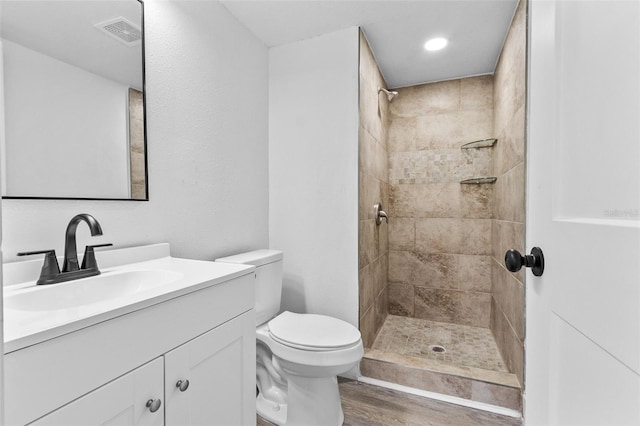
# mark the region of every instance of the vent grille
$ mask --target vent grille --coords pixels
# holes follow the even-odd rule
[[[118,17],[97,24],[94,26],[98,29],[127,45],[130,46],[140,43],[142,36],[141,29],[135,25],[135,24],[123,17]]]

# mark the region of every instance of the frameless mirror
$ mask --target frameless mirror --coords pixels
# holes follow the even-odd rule
[[[3,198],[40,198],[148,200],[148,192],[145,130],[144,85],[143,6],[139,0],[53,1],[1,0],[1,27],[4,79],[5,126],[4,137],[1,144]]]

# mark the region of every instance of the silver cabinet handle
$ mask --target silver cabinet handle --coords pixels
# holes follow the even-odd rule
[[[161,401],[158,397],[158,399],[149,399],[146,404],[146,407],[150,409],[148,410],[153,413],[159,410],[159,409],[161,405]]]
[[[181,392],[185,392],[188,388],[190,383],[189,380],[185,379],[186,380],[181,380],[177,381],[176,386]]]

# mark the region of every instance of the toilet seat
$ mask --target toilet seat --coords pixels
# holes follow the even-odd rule
[[[360,342],[361,336],[359,330],[347,322],[328,316],[312,314],[299,314],[286,311],[269,321],[268,325],[270,337],[278,343],[294,348],[309,351],[331,351],[350,347]]]

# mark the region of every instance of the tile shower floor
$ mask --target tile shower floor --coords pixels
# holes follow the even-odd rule
[[[371,349],[413,357],[432,360],[453,365],[471,367],[500,372],[508,372],[500,354],[491,331],[486,328],[437,322],[421,319],[400,316],[388,315]]]

